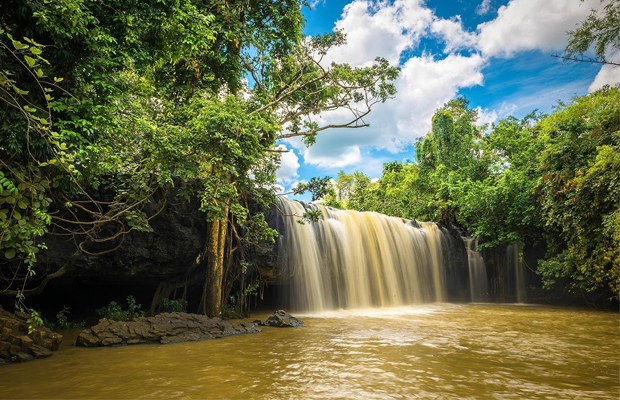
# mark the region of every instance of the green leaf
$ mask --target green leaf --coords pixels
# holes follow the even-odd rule
[[[34,47],[30,49],[31,53],[36,55],[40,55],[42,52],[41,50],[35,47]]]
[[[36,61],[35,59],[28,56],[24,56],[24,58],[27,62],[30,67],[34,67],[36,63]]]
[[[36,72],[38,77],[40,78],[44,76],[44,74],[42,70],[40,69],[39,68]]]
[[[29,46],[18,41],[15,41],[14,39],[13,44],[16,50],[21,50],[29,48]]]
[[[17,88],[19,87],[14,86],[13,87],[16,92],[17,93],[21,95],[26,95],[30,92],[28,91],[27,91]]]
[[[7,250],[4,255],[6,259],[10,259],[14,258],[15,254],[16,254],[15,249],[11,248]]]
[[[17,202],[18,207],[21,209],[26,209],[28,206],[28,201],[23,198]]]

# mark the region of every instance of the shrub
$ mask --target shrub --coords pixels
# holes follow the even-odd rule
[[[185,312],[186,310],[187,305],[187,301],[181,299],[177,300],[173,300],[165,299],[163,301],[163,312]]]
[[[187,301],[181,299],[177,300],[174,300],[164,299],[163,306],[163,312],[185,312],[185,310],[187,306]]]
[[[83,321],[72,322],[68,320],[67,314],[70,314],[70,307],[64,307],[56,316],[56,322],[52,322],[47,320],[46,319],[44,325],[55,331],[62,331],[66,330],[84,328],[87,322]]]
[[[129,321],[135,319],[133,318],[144,316],[144,311],[141,310],[141,305],[136,303],[135,299],[131,295],[126,298],[127,304],[127,310],[123,310],[121,306],[117,303],[115,301],[111,301],[107,307],[102,307],[95,311],[101,318],[105,318],[113,320],[122,321]]]

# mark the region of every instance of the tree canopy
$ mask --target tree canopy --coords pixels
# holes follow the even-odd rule
[[[169,191],[183,181],[200,200],[212,233],[206,258],[208,278],[223,284],[223,248],[235,248],[227,238],[233,223],[244,227],[234,241],[273,239],[275,234],[258,214],[250,215],[247,198],[263,207],[273,201],[275,176],[280,154],[274,146],[279,139],[300,136],[310,146],[321,131],[335,127],[360,128],[373,105],[393,97],[398,69],[379,58],[371,67],[354,68],[346,64],[326,63],[322,60],[332,47],[344,44],[347,38],[340,31],[316,37],[304,37],[301,9],[305,1],[241,0],[92,1],[66,0],[52,2],[8,0],[0,17],[0,120],[0,186],[0,221],[3,233],[0,242],[5,272],[2,294],[18,296],[21,306],[24,295],[42,289],[50,278],[65,272],[82,253],[98,255],[117,249],[131,230],[150,231],[149,220],[164,208]],[[36,253],[45,246],[40,237],[48,232],[75,237],[78,249],[62,270],[50,273],[42,280],[35,277]],[[351,117],[336,124],[320,126],[315,119],[320,112],[347,108]],[[203,297],[203,313],[221,316],[222,289]],[[157,211],[147,211],[145,205],[157,197]],[[92,196],[93,189],[104,195]],[[28,277],[39,285],[28,284]],[[20,260],[26,260],[27,271]]]

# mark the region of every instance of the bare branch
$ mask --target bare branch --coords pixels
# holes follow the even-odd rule
[[[558,58],[564,60],[562,61],[567,61],[582,62],[600,64],[618,66],[620,66],[620,63],[595,59],[589,57],[583,56],[581,58],[575,57],[564,56],[557,54],[553,54],[552,57]]]

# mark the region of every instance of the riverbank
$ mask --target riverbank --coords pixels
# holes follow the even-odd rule
[[[143,344],[166,344],[201,341],[211,339],[217,339],[242,334],[263,332],[258,326],[264,326],[285,328],[302,326],[303,322],[283,310],[278,310],[264,320],[240,321],[236,323],[218,318],[212,318],[202,315],[180,312],[161,313],[151,317],[140,316],[127,320],[100,319],[97,324],[85,329],[80,328],[63,331],[66,336],[53,332],[45,326],[35,326],[36,322],[30,314],[8,312],[0,308],[0,364],[31,361],[52,356],[52,352],[60,348],[62,342],[81,347],[104,347]]]

